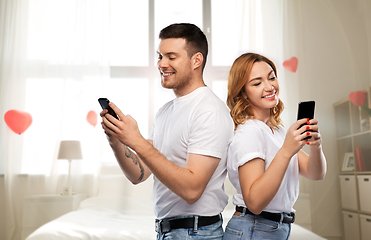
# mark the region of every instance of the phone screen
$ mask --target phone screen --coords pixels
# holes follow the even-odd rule
[[[315,101],[307,101],[305,102],[300,102],[298,105],[298,111],[297,120],[299,120],[305,118],[312,119],[314,118],[315,106]],[[298,129],[302,127],[302,126],[306,124],[301,124]],[[306,140],[310,138],[311,137],[307,137],[303,139]],[[307,132],[306,130],[305,132]]]
[[[104,109],[108,109],[108,113],[117,119],[118,119],[118,117],[116,113],[114,111],[109,105],[109,101],[110,102],[107,98],[99,98],[98,101],[100,104],[103,110]]]
[[[314,118],[315,106],[315,101],[307,101],[305,102],[300,102],[298,106],[298,111],[297,120],[299,120],[305,118],[313,119]]]

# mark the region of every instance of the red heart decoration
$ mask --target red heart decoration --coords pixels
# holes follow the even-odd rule
[[[18,134],[21,134],[26,131],[31,124],[32,122],[32,117],[29,113],[21,111],[15,110],[10,110],[6,112],[4,116],[4,119],[9,128],[14,132]]]
[[[362,91],[354,91],[356,92],[352,92],[349,94],[349,98],[351,102],[355,105],[359,107],[362,106],[365,100],[365,93]]]
[[[296,72],[298,64],[298,59],[295,57],[291,57],[291,58],[283,62],[283,67],[292,72]]]
[[[88,123],[94,127],[96,126],[97,122],[97,113],[94,111],[92,110],[88,112],[86,119],[87,119]]]

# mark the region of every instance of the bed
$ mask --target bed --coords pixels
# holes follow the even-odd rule
[[[154,227],[155,215],[154,217],[152,202],[152,184],[151,180],[133,187],[123,175],[117,167],[105,167],[101,172],[99,179],[99,190],[97,196],[88,198],[81,202],[79,208],[75,211],[70,212],[42,226],[30,235],[26,240],[63,240],[68,239],[91,240],[95,239],[114,240],[122,239],[133,240],[147,240],[156,239],[156,233]],[[325,239],[297,224],[292,224],[291,240],[321,240]],[[228,206],[223,213],[224,223],[224,228],[233,213],[233,206]]]

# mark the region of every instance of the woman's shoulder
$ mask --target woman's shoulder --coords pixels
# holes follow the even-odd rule
[[[235,134],[247,134],[245,133],[253,134],[251,133],[266,135],[277,135],[275,134],[281,135],[285,135],[286,131],[284,127],[280,125],[279,124],[278,129],[274,129],[272,133],[272,130],[268,125],[263,122],[259,120],[254,119],[250,119],[245,121],[245,123],[238,125],[237,130],[236,128]]]
[[[235,132],[235,135],[246,134],[246,133],[251,134],[262,134],[262,130],[263,130],[261,125],[256,121],[258,120],[248,119],[250,120],[246,120],[246,122],[242,124],[238,125],[238,126]]]
[[[252,119],[248,119],[242,124],[238,125],[236,131],[241,131],[252,130],[254,129],[259,130],[263,129],[265,124],[262,122],[258,120]]]
[[[244,123],[239,125],[235,131],[233,139],[231,143],[231,148],[240,148],[242,145],[245,149],[247,145],[251,146],[265,141],[265,133],[263,128],[261,128],[265,126],[261,126],[257,120],[248,120]]]

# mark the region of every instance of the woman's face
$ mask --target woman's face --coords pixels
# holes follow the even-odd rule
[[[245,97],[251,102],[255,116],[259,119],[260,112],[265,115],[270,112],[269,110],[277,105],[279,101],[278,96],[279,90],[279,86],[278,81],[272,68],[269,64],[263,61],[254,63],[249,77],[243,89]]]

